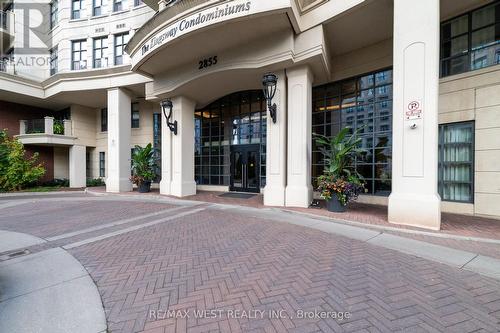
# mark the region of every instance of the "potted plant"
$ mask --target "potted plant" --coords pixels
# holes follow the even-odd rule
[[[150,191],[151,183],[156,175],[154,171],[155,169],[155,157],[154,150],[150,142],[146,147],[143,147],[136,145],[133,151],[131,159],[131,166],[132,172],[131,181],[138,186],[138,191],[141,193],[145,193]]]
[[[318,179],[318,189],[321,193],[321,197],[326,200],[327,210],[335,212],[342,212],[346,211],[348,203],[356,199],[364,190],[363,178],[352,166],[356,157],[361,155],[364,151],[360,146],[361,142],[357,131],[350,134],[351,129],[347,127],[340,130],[338,134],[331,138],[320,135],[315,135],[318,148],[324,157],[325,167],[323,174]]]

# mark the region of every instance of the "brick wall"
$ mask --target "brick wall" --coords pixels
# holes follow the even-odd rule
[[[0,129],[7,129],[7,132],[10,136],[19,135],[19,120],[40,119],[46,116],[53,116],[54,112],[46,109],[20,104],[3,101],[0,101]],[[31,156],[34,152],[39,152],[39,161],[44,165],[46,172],[41,181],[42,182],[53,180],[54,176],[54,158],[53,147],[43,146],[36,146],[30,145],[25,147],[28,156]]]

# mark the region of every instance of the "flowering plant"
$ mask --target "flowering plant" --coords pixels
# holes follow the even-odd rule
[[[358,134],[360,130],[352,132],[351,128],[345,127],[339,131],[336,135],[330,138],[320,135],[316,135],[316,145],[324,157],[325,167],[323,174],[317,179],[318,183],[318,189],[321,193],[321,197],[326,200],[330,200],[335,196],[343,207],[351,201],[356,199],[360,193],[364,191],[363,177],[352,166],[356,158],[366,152],[361,147],[361,139]]]
[[[341,204],[342,206],[346,206],[350,201],[356,200],[359,195],[364,191],[364,186],[359,179],[351,178],[350,180],[346,180],[343,178],[337,178],[332,174],[322,174],[318,179],[318,189],[321,193],[321,197],[326,200],[331,200],[335,196]]]

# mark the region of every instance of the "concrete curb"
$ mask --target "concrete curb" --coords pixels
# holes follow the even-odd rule
[[[0,263],[0,326],[0,332],[18,333],[39,332],[64,333],[68,332],[77,333],[97,333],[106,332],[107,326],[103,305],[97,288],[87,271],[72,255],[60,248],[55,248],[9,260]]]

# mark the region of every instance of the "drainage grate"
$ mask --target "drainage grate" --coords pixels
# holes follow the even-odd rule
[[[30,254],[30,251],[26,249],[22,250],[19,250],[14,252],[8,253],[5,254],[0,256],[0,261],[4,261],[22,256],[29,254]]]

